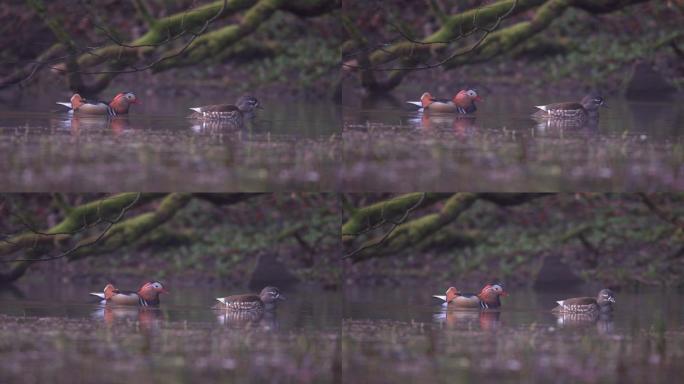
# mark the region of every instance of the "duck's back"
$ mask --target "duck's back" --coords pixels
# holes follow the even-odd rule
[[[554,308],[554,311],[559,312],[568,312],[577,313],[592,312],[598,310],[599,308],[596,298],[588,297],[582,297],[578,298],[574,298],[562,300],[557,302],[559,304],[558,307]]]
[[[226,297],[220,300],[226,308],[234,310],[258,310],[264,308],[264,304],[258,295],[248,294],[244,294],[242,295],[235,295]]]
[[[535,115],[540,116],[547,116],[567,118],[577,118],[582,117],[586,115],[586,111],[582,104],[575,102],[561,102],[563,103],[548,104],[550,105],[537,106],[540,110],[535,113]]]

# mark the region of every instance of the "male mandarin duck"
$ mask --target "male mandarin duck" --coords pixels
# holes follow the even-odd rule
[[[138,291],[125,291],[117,289],[111,284],[106,285],[102,293],[94,292],[89,294],[101,298],[103,303],[123,305],[136,305],[145,307],[150,306],[156,306],[160,304],[159,295],[162,293],[169,293],[159,281],[149,281],[142,285]]]
[[[589,119],[597,119],[599,114],[599,108],[602,106],[606,107],[604,99],[600,96],[587,95],[579,102],[563,102],[546,105],[534,106],[540,110],[536,112],[532,115],[541,118],[572,119],[586,120]]]
[[[455,287],[450,287],[446,292],[446,296],[435,295],[434,297],[444,301],[443,306],[447,306],[455,308],[478,308],[482,309],[497,308],[501,306],[500,296],[507,296],[507,294],[504,290],[502,284],[499,283],[495,284],[486,284],[478,294],[464,293],[459,292]]]
[[[190,108],[194,112],[189,116],[190,118],[208,120],[219,120],[229,122],[238,125],[242,125],[244,120],[254,117],[254,110],[261,107],[259,102],[254,96],[243,96],[238,99],[235,105],[229,104],[210,105]]]
[[[590,297],[583,297],[573,298],[557,301],[558,306],[552,310],[552,312],[559,313],[591,313],[595,312],[608,313],[613,311],[612,304],[615,303],[615,298],[613,292],[609,289],[602,289],[598,294],[596,298]]]
[[[408,101],[407,103],[417,106],[419,110],[442,113],[473,114],[477,109],[474,101],[483,101],[474,89],[460,90],[452,99],[442,99],[434,98],[431,94],[427,92],[422,95],[420,101]]]
[[[82,98],[79,94],[75,94],[71,97],[70,102],[57,102],[57,104],[67,107],[70,113],[76,113],[84,115],[99,115],[116,116],[128,114],[129,109],[132,104],[140,104],[139,100],[133,92],[120,92],[109,103],[102,101],[92,101]]]
[[[216,309],[224,309],[236,311],[255,311],[274,308],[278,300],[283,300],[285,299],[276,287],[269,286],[262,289],[261,293],[259,295],[253,294],[245,294],[229,296],[215,299],[220,303],[215,306]]]

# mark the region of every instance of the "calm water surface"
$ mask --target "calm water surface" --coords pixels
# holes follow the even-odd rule
[[[475,117],[455,117],[451,115],[422,114],[408,110],[403,102],[407,96],[357,104],[345,102],[344,113],[342,182],[349,191],[411,191],[420,190],[443,191],[464,190],[491,191],[576,191],[581,190],[614,191],[681,190],[684,186],[684,109],[681,98],[658,102],[638,102],[615,98],[607,98],[608,109],[602,109],[598,125],[580,126],[565,123],[539,124],[529,117],[534,110],[531,106],[558,101],[558,96],[486,95],[486,101],[479,104]]]
[[[102,307],[83,295],[91,289],[96,291],[102,287],[59,285],[51,289],[36,285],[0,290],[0,382],[40,383],[45,382],[73,383],[74,372],[79,372],[80,382],[118,383],[123,382],[227,382],[328,382],[339,376],[339,342],[341,302],[339,293],[322,291],[314,287],[301,287],[283,292],[288,299],[274,312],[258,316],[232,316],[224,311],[210,310],[214,297],[245,292],[239,289],[203,288],[178,288],[163,297],[160,309],[143,309],[122,307]]]
[[[186,118],[189,106],[218,103],[216,99],[141,97],[143,105],[134,105],[128,117],[110,119],[100,118],[73,118],[64,113],[50,113],[60,108],[53,102],[65,98],[57,94],[20,98],[14,102],[0,105],[0,184],[7,190],[38,191],[52,190],[69,191],[175,190],[230,191],[319,190],[332,190],[336,184],[336,174],[340,156],[338,143],[340,128],[338,107],[331,101],[282,101],[260,97],[264,109],[258,111],[257,118],[240,131],[224,125],[196,123]]]
[[[583,295],[594,295],[598,288],[582,288],[569,292],[547,292],[531,291],[513,292],[503,299],[503,308],[499,311],[445,311],[431,299],[434,290],[423,287],[405,288],[351,289],[345,292],[343,332],[343,373],[350,382],[440,382],[459,383],[482,382],[554,382],[558,383],[595,382],[664,382],[675,375],[684,375],[684,294],[662,292],[632,293],[617,292],[617,302],[613,316],[592,319],[574,316],[557,317],[550,312],[558,299]]]

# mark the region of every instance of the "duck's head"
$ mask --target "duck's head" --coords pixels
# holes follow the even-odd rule
[[[597,303],[601,306],[609,305],[611,303],[615,303],[615,299],[614,294],[610,289],[602,289],[599,293],[597,297]]]
[[[446,302],[448,303],[458,296],[458,292],[456,288],[454,287],[449,287],[446,292]]]
[[[268,287],[263,288],[260,294],[260,298],[262,302],[267,303],[273,303],[279,300],[285,300],[284,296],[280,294],[278,288],[270,286],[266,286]]]
[[[142,104],[137,97],[133,92],[121,92],[114,97],[110,103],[110,106],[118,113],[127,113],[129,108],[131,104]]]
[[[604,98],[600,96],[596,95],[587,95],[582,99],[581,103],[583,107],[587,110],[591,111],[595,111],[602,107],[607,107]]]
[[[426,93],[423,93],[420,99],[422,107],[425,108],[429,106],[433,101],[433,97],[432,96],[429,92],[424,92]]]
[[[138,290],[138,294],[146,300],[149,301],[154,300],[162,293],[170,293],[164,288],[163,284],[158,281],[149,281],[142,285],[140,289]]]
[[[77,93],[76,93],[71,97],[70,102],[72,106],[72,109],[77,109],[84,104],[84,101],[82,97]]]
[[[499,283],[494,283],[492,284],[488,284],[483,287],[479,295],[486,300],[496,300],[500,296],[506,296],[509,294],[503,289],[503,284]]]
[[[469,106],[476,101],[483,101],[483,100],[474,89],[468,89],[459,91],[453,98],[452,101],[458,106],[465,107]]]
[[[242,96],[237,100],[236,106],[243,112],[248,113],[253,111],[254,109],[261,108],[261,106],[259,102],[256,98],[252,96],[246,95],[247,96]]]
[[[114,294],[115,288],[113,284],[109,283],[105,286],[105,287],[103,291],[104,293],[104,298],[107,299],[111,298]]]

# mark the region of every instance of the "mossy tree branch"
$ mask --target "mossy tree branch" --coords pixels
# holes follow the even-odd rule
[[[440,67],[451,69],[464,65],[490,60],[497,56],[511,51],[522,43],[545,29],[555,20],[561,17],[566,10],[573,7],[593,13],[606,13],[649,0],[501,0],[492,4],[453,15],[440,16],[441,27],[433,33],[419,40],[405,36],[402,41],[377,49],[368,55],[368,63],[358,60],[358,64],[350,67],[359,71],[364,88],[372,92],[387,92],[399,85],[405,76],[413,71]],[[521,21],[495,31],[491,30],[492,24],[497,25],[502,17],[512,17],[535,9],[537,10],[531,20]],[[379,73],[386,73],[385,78],[380,80],[367,74],[369,70]],[[482,37],[474,42],[466,37],[479,33]],[[447,54],[443,53],[448,49],[453,49]],[[427,62],[433,58],[432,64]]]
[[[63,220],[45,231],[40,231],[30,228],[24,232],[0,241],[0,255],[7,256],[21,252],[25,255],[21,258],[0,259],[0,267],[8,266],[4,271],[0,269],[0,283],[8,283],[19,279],[28,269],[34,263],[63,258],[72,261],[112,252],[136,241],[173,218],[194,197],[209,201],[214,204],[224,206],[238,203],[259,194],[232,194],[220,195],[200,194],[196,195],[179,193],[165,194],[124,193],[106,197],[70,208]],[[123,217],[127,210],[147,204],[159,200],[159,204],[152,211],[140,213],[129,218]],[[63,244],[68,243],[76,243],[65,252]],[[101,230],[102,224],[106,224],[105,230]],[[54,251],[60,252],[55,256]]]
[[[142,36],[129,42],[121,41],[105,27],[97,27],[101,32],[108,36],[112,43],[95,49],[81,49],[66,33],[59,23],[59,15],[48,15],[41,0],[26,0],[43,17],[43,21],[49,26],[60,43],[68,49],[69,57],[64,63],[53,65],[46,62],[54,72],[68,76],[70,89],[88,94],[96,93],[105,88],[119,74],[150,70],[157,72],[182,66],[201,63],[208,59],[230,56],[245,49],[249,50],[255,47],[253,43],[240,45],[241,41],[251,35],[277,12],[286,12],[302,17],[314,17],[332,12],[340,7],[341,0],[219,0],[162,18],[154,19],[144,1],[135,1],[134,5],[140,18],[144,19],[148,29]],[[19,68],[4,81],[0,81],[0,88],[16,83],[16,79],[26,78],[26,69]],[[243,13],[238,22],[211,30],[216,22]],[[87,84],[80,80],[82,76],[94,76],[93,80]]]
[[[479,200],[486,201],[502,206],[511,206],[523,204],[545,194],[498,194],[456,193],[451,195],[437,194],[425,194],[426,201],[429,195],[431,200],[421,206],[426,206],[441,200],[445,200],[443,205],[438,212],[431,213],[402,223],[393,228],[391,232],[382,234],[382,242],[378,241],[378,237],[370,236],[356,250],[348,254],[351,261],[356,262],[397,253],[407,248],[416,246],[421,247],[429,246],[432,237],[442,229],[459,218],[461,214],[471,208],[474,203]],[[343,241],[349,247],[353,240],[363,234],[378,228],[378,224],[382,224],[382,218],[387,216],[385,207],[391,204],[393,216],[399,215],[418,200],[424,194],[408,194],[372,204],[355,211],[343,226],[347,232],[343,229]],[[453,240],[441,238],[435,243],[463,246],[473,246],[484,237],[474,232],[456,234],[452,231]]]
[[[441,200],[448,198],[450,194],[431,193],[425,194],[424,199],[422,193],[411,193],[402,195],[364,207],[360,208],[352,213],[341,229],[342,241],[347,243],[352,241],[370,228],[374,228],[396,218],[400,217],[408,209],[416,204],[423,198],[421,205],[416,208],[425,208]]]

